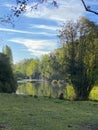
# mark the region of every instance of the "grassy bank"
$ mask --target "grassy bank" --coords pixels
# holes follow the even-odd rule
[[[0,130],[93,130],[98,130],[98,102],[86,101],[64,101],[57,99],[39,98],[35,98],[28,96],[3,94],[0,94]]]

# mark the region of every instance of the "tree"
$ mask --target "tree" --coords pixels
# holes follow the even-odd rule
[[[5,56],[6,54],[9,59],[11,66],[13,63],[13,57],[11,49],[8,45],[5,45],[3,48],[3,54],[4,52]]]
[[[49,55],[45,54],[45,56],[44,54],[41,60],[40,69],[40,70],[42,78],[47,79],[49,79],[50,81],[51,75],[51,71],[52,73],[51,68],[51,66],[49,64],[49,59],[50,61]]]
[[[39,69],[40,63],[39,59],[32,59],[28,65],[26,71],[27,76],[31,77],[29,78],[34,78],[39,79],[40,72]]]
[[[0,53],[0,92],[7,93],[11,93],[16,92],[17,87],[17,83],[12,70],[8,57],[2,53]]]
[[[96,75],[94,73],[95,71],[98,67],[98,65],[95,63],[97,59],[94,58],[97,57],[96,48],[95,41],[94,41],[97,37],[98,36],[97,29],[98,31],[98,26],[94,24],[94,23],[83,17],[78,21],[75,23],[71,21],[66,24],[64,24],[62,30],[60,30],[60,36],[61,42],[66,49],[65,57],[66,67],[66,71],[67,77],[69,80],[68,82],[72,84],[75,90],[77,97],[78,101],[80,98],[81,100],[85,99],[85,100],[87,99],[92,88],[96,80],[95,79]]]
[[[15,64],[13,68],[14,68],[14,73],[17,79],[23,79],[27,77],[27,68],[30,63],[32,60],[33,59],[25,59],[19,62],[20,63]]]
[[[40,66],[42,76],[46,79],[50,81],[55,80],[53,79],[59,80],[60,79],[59,66],[60,68],[59,62],[58,55],[57,57],[56,51],[55,51],[47,55],[45,55],[43,56],[41,62],[41,68]]]

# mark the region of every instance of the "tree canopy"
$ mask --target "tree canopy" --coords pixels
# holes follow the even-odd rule
[[[98,69],[98,56],[97,51],[98,43],[95,42],[98,40],[98,25],[97,25],[91,21],[83,17],[79,21],[75,22],[71,21],[63,25],[62,30],[60,30],[60,39],[65,49],[65,62],[66,66],[65,68],[67,76],[66,74],[66,78],[70,80],[68,82],[72,84],[76,92],[77,98],[83,99],[87,99],[90,92],[96,80],[96,73]]]
[[[6,44],[3,48],[3,54],[4,52],[5,56],[6,54],[9,59],[11,66],[13,63],[13,57],[11,48],[7,45]]]

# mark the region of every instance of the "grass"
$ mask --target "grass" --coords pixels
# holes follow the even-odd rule
[[[93,130],[98,130],[98,102],[88,101],[69,101],[56,99],[42,98],[35,98],[28,96],[9,94],[0,94],[0,130]]]

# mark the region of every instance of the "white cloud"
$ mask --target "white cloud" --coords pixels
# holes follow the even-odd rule
[[[56,30],[60,28],[56,26],[54,26],[42,25],[43,24],[39,25],[31,25],[30,28],[32,27],[33,28],[46,29],[52,31],[58,31]]]
[[[34,35],[38,35],[51,36],[56,36],[57,34],[56,33],[42,32],[43,31],[39,32],[33,32],[20,30],[11,29],[5,28],[0,28],[0,31],[4,31],[9,32],[16,33],[29,34]]]
[[[32,55],[34,55],[38,57],[44,54],[50,53],[51,51],[57,48],[57,43],[54,39],[54,41],[48,40],[38,40],[26,39],[18,38],[15,38],[11,39],[8,41],[12,42],[24,45],[28,50],[30,52],[31,52]]]
[[[82,1],[78,1],[78,2],[75,0],[59,0],[57,1],[59,6],[58,8],[53,7],[55,8],[45,5],[47,4],[40,5],[38,6],[38,10],[33,11],[35,10],[33,10],[31,13],[31,11],[27,11],[25,14],[26,17],[37,18],[43,18],[55,20],[60,21],[65,21],[67,18],[67,20],[72,19],[76,19],[83,15],[84,13],[84,8],[81,2]],[[30,6],[27,7],[30,8]]]

